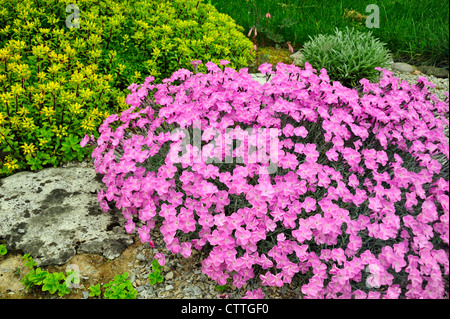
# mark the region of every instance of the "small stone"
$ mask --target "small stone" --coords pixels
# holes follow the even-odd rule
[[[305,61],[305,57],[303,53],[301,51],[297,51],[296,53],[290,55],[290,57],[292,60],[294,64],[294,65],[299,66],[304,66]]]
[[[85,291],[82,292],[83,296],[83,299],[88,299],[89,297],[89,293]]]
[[[202,291],[198,286],[194,286],[193,289],[194,294],[197,296],[201,294],[202,292]]]
[[[130,282],[133,283],[134,283],[136,279],[136,276],[133,272],[129,278]]]
[[[25,230],[23,229],[18,229],[18,233],[23,234],[25,233]]]
[[[146,259],[144,255],[139,253],[139,254],[136,255],[136,258],[140,261],[145,261]]]
[[[175,274],[171,271],[165,275],[165,279],[169,280],[173,279],[174,275]]]
[[[174,289],[173,285],[167,285],[165,288],[166,291],[169,291]]]
[[[141,292],[146,288],[144,286],[138,286],[136,289],[136,290],[139,294]]]
[[[170,266],[169,268],[166,264],[163,268],[163,271],[167,273],[168,272],[170,271]]]
[[[406,72],[411,73],[415,71],[415,68],[412,66],[406,63],[400,62],[396,62],[398,63],[393,63],[391,66],[392,69],[401,72]]]

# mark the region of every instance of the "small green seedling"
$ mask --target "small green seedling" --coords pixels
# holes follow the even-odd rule
[[[149,281],[151,285],[155,285],[157,283],[161,283],[163,280],[164,279],[162,275],[161,276],[162,267],[156,259],[155,258],[152,262],[152,264],[153,272],[148,275]]]
[[[22,258],[25,262],[25,266],[26,266],[31,270],[35,267],[33,266],[37,266],[37,264],[30,255],[31,254],[24,254]]]
[[[6,246],[4,245],[0,245],[0,256],[6,255],[7,251]]]
[[[89,295],[90,297],[99,296],[101,295],[101,291],[100,284],[96,284],[98,285],[90,286],[89,289],[90,290]]]
[[[133,286],[130,280],[127,280],[128,276],[128,272],[125,272],[121,275],[116,275],[114,280],[104,285],[106,289],[104,293],[104,299],[135,299],[137,295],[137,291]]]

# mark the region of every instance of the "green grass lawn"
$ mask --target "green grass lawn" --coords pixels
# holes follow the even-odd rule
[[[393,53],[394,60],[408,62],[414,64],[427,64],[448,67],[449,61],[449,2],[440,0],[372,0],[368,1],[352,0],[336,0],[330,1],[318,0],[205,0],[215,6],[220,12],[230,15],[237,23],[245,28],[246,33],[257,23],[276,34],[280,45],[289,40],[296,51],[312,36],[319,34],[333,34],[336,27],[340,29],[346,26],[353,26],[363,30],[372,31],[373,35],[383,41]],[[376,4],[379,9],[379,28],[366,28],[366,16],[372,15],[373,11],[365,11],[368,4]],[[276,44],[268,35],[261,31],[256,38],[258,45],[272,45]],[[272,15],[269,20],[265,17],[268,12]],[[293,25],[286,24],[293,21]]]

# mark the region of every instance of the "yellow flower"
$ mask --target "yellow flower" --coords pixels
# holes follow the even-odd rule
[[[81,127],[87,131],[93,131],[95,128],[95,124],[93,123],[93,119],[89,117],[88,117],[84,119],[83,120],[81,126]]]
[[[19,165],[17,163],[17,159],[9,159],[8,161],[4,163],[4,166],[6,166],[10,173],[11,172],[14,170],[19,168]]]
[[[62,126],[63,125],[59,125],[59,128],[55,126],[52,127],[52,132],[55,133],[56,137],[60,139],[64,136],[66,136],[68,135],[67,130],[67,128]]]
[[[17,83],[11,86],[11,92],[15,95],[19,95],[25,91],[19,83]]]
[[[46,73],[41,71],[41,73],[40,71],[37,75],[38,78],[41,82],[46,79],[47,74]]]
[[[35,145],[31,143],[32,144],[23,143],[25,144],[19,147],[23,148],[24,155],[28,155],[34,156],[36,151],[36,149]]]
[[[3,113],[0,113],[0,125],[1,125],[6,122],[6,117],[7,116],[3,115]]]
[[[82,105],[79,103],[77,102],[73,104],[70,104],[69,109],[70,112],[76,115],[85,113],[84,112],[83,108],[82,110]]]
[[[37,93],[33,94],[33,98],[34,104],[41,104],[45,102],[45,93],[44,95],[41,91],[40,93]]]
[[[39,146],[41,147],[49,142],[49,140],[45,139],[38,138],[39,142]]]
[[[99,108],[93,108],[91,111],[91,116],[94,117],[99,117],[101,114],[99,110],[97,109]]]
[[[4,104],[9,103],[12,98],[12,94],[11,92],[8,92],[0,94],[0,99]]]
[[[27,118],[25,117],[22,122],[22,127],[25,129],[34,130],[36,127],[32,118]]]
[[[22,107],[18,110],[17,114],[21,116],[25,116],[30,113],[28,109],[24,107]]]
[[[14,116],[10,118],[10,122],[12,126],[19,127],[20,123],[20,117],[16,116]]]
[[[82,83],[84,78],[84,74],[80,73],[78,70],[74,70],[76,71],[71,75],[71,81],[75,83],[76,84],[78,84]]]
[[[46,117],[48,118],[52,117],[55,113],[55,111],[52,107],[44,106],[40,112],[42,114]]]

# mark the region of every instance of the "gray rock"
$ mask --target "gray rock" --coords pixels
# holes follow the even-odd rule
[[[139,253],[139,254],[136,255],[136,258],[140,261],[145,261],[146,259],[144,255]]]
[[[169,291],[174,289],[173,285],[167,285],[165,288],[166,291]]]
[[[175,274],[171,271],[164,276],[166,280],[170,280],[173,279],[174,275]]]
[[[88,299],[89,297],[89,292],[84,291],[82,292],[83,296],[83,299]]]
[[[146,288],[144,286],[138,286],[136,289],[136,290],[139,294],[141,292]]]
[[[256,74],[251,74],[252,79],[257,81],[258,82],[262,85],[264,85],[267,81],[267,76],[264,74],[258,73],[254,73]]]
[[[395,70],[401,72],[407,72],[411,73],[415,71],[414,67],[406,63],[400,62],[396,62],[398,63],[393,63],[391,66],[392,70]]]
[[[89,253],[98,254],[110,259],[114,259],[120,255],[125,248],[132,244],[133,240],[123,227],[125,220],[119,211],[112,209],[107,213],[101,210],[97,198],[97,192],[102,186],[93,168],[48,168],[37,172],[20,172],[0,180],[0,240],[5,240],[8,250],[17,250],[31,255],[39,266],[56,265],[61,265],[67,262],[77,253]]]
[[[305,58],[304,54],[300,51],[297,51],[297,52],[291,55],[290,56],[290,57],[293,61],[294,65],[299,66],[304,66],[305,62]]]
[[[418,66],[417,69],[423,73],[427,75],[431,75],[436,77],[439,78],[449,78],[449,70],[443,68],[439,68],[430,66]]]
[[[194,294],[197,296],[201,294],[202,292],[202,291],[198,286],[194,286],[193,289]]]

